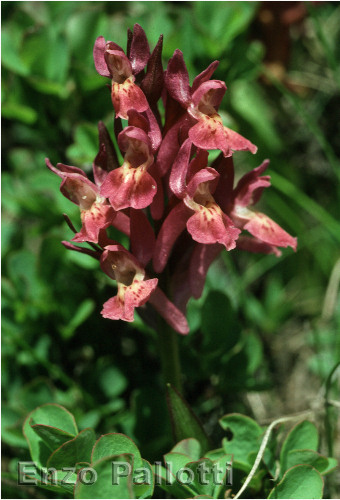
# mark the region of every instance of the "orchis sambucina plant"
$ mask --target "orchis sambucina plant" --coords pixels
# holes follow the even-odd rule
[[[93,163],[93,182],[80,168],[59,164],[55,167],[46,159],[47,166],[62,179],[61,192],[80,208],[82,228],[77,232],[68,218],[69,226],[76,232],[71,242],[62,242],[67,248],[91,255],[99,260],[101,268],[117,285],[117,294],[103,305],[102,316],[114,320],[134,321],[134,308],[141,308],[148,302],[174,330],[181,334],[187,334],[189,329],[185,314],[187,302],[191,297],[200,298],[209,266],[222,250],[240,249],[252,252],[280,254],[279,248],[289,246],[296,250],[297,241],[267,216],[254,208],[265,188],[270,186],[270,177],[264,174],[269,162],[265,161],[258,167],[244,175],[235,186],[233,157],[234,151],[248,151],[254,155],[258,148],[244,137],[224,125],[218,110],[226,89],[225,82],[211,79],[219,61],[214,62],[190,83],[182,52],[177,49],[164,72],[162,64],[162,35],[151,54],[146,36],[141,26],[135,24],[133,32],[128,31],[127,53],[114,42],[98,37],[94,47],[94,62],[98,73],[111,81],[111,97],[115,115],[114,128],[117,144],[124,161],[120,163],[114,144],[104,124],[99,122],[99,151]],[[112,226],[129,237],[130,247],[125,249],[119,242],[110,239],[107,231]],[[214,161],[209,163],[209,150],[219,150],[220,154]],[[91,248],[79,247],[73,242],[88,242]],[[157,105],[160,101],[165,112],[163,117]],[[124,129],[121,119],[127,120],[128,124]]]

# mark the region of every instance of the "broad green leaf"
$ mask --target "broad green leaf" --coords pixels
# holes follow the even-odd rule
[[[303,499],[307,498],[316,499],[321,499],[323,494],[323,481],[319,472],[311,466],[305,465],[298,465],[288,470],[283,477],[282,481],[271,491],[268,497],[270,499]]]
[[[225,491],[231,487],[233,480],[233,455],[228,454],[224,454],[213,460],[213,477],[215,484],[214,492],[213,494],[214,498],[225,498]]]
[[[336,468],[339,467],[339,463],[337,459],[332,457],[327,457],[328,461],[328,465],[327,468],[322,471],[322,475],[325,475],[331,472]]]
[[[133,488],[135,496],[142,499],[147,498],[151,498],[154,490],[154,474],[151,466],[149,462],[143,459],[143,466],[140,468],[134,468],[133,475]]]
[[[29,464],[25,465],[24,462],[20,471],[20,477],[25,480],[34,482],[40,488],[47,490],[56,492],[59,497],[63,497],[66,492],[73,497],[73,491],[77,478],[77,474],[71,471],[65,471],[52,469],[40,470],[40,471],[35,468],[30,468]]]
[[[292,450],[287,453],[286,464],[287,470],[296,465],[302,465],[304,464],[313,466],[317,470],[322,474],[324,470],[327,470],[328,466],[328,459],[324,456],[320,455],[320,454],[313,450]],[[282,476],[285,471],[286,470],[282,470]]]
[[[176,480],[173,474],[166,468],[158,464],[153,466],[153,468],[155,475],[157,484],[162,489],[168,493],[174,498],[187,498],[192,496],[195,493],[183,485],[182,487]]]
[[[205,453],[205,457],[208,458],[213,461],[217,460],[223,456],[225,455],[225,450],[222,448],[218,448],[218,449],[207,451],[209,452]]]
[[[195,438],[201,445],[203,454],[210,449],[209,440],[201,424],[196,416],[191,409],[188,404],[171,384],[167,384],[167,397],[168,407],[172,424],[173,432],[176,442],[189,438]]]
[[[36,463],[38,467],[45,467],[48,459],[51,454],[51,449],[47,446],[42,438],[32,429],[31,424],[45,425],[46,426],[54,427],[65,433],[69,433],[73,438],[78,432],[78,430],[73,415],[60,405],[54,404],[46,404],[37,408],[28,415],[24,423],[23,431],[28,443],[32,459]]]
[[[287,436],[282,446],[280,454],[280,458],[281,470],[285,472],[288,468],[287,463],[288,453],[293,450],[301,450],[306,449],[310,450],[317,451],[318,443],[318,432],[315,426],[312,422],[305,420],[294,426]]]
[[[185,484],[186,477],[181,477],[182,475],[181,471],[184,470],[191,461],[189,456],[179,453],[171,453],[164,455],[164,461],[167,468],[162,470],[162,480],[161,487],[175,498],[186,498],[194,496],[196,492],[189,484]],[[159,468],[156,473],[159,477]]]
[[[223,429],[231,431],[233,435],[231,441],[224,437],[222,444],[226,454],[233,454],[233,459],[241,463],[249,469],[252,464],[248,457],[251,452],[258,451],[260,445],[263,432],[262,428],[252,419],[244,415],[238,414],[232,414],[226,415],[220,419],[220,424]]]
[[[176,476],[177,471],[184,467],[191,461],[189,456],[182,453],[171,452],[164,455],[164,461],[166,466],[172,475]]]
[[[190,478],[189,473],[187,479],[189,487],[194,490],[197,494],[202,495],[208,495],[213,499],[213,491],[214,493],[216,479],[219,480],[219,478],[213,478],[213,463],[210,459],[202,458],[201,460],[194,462],[188,463],[186,467],[192,474]]]
[[[192,461],[196,461],[200,459],[202,455],[201,452],[201,446],[197,439],[193,438],[189,438],[183,440],[178,443],[172,448],[171,453],[181,453],[186,455],[190,457]]]
[[[134,442],[128,437],[123,434],[117,433],[112,433],[101,436],[97,441],[93,449],[91,459],[92,463],[109,456],[127,454],[134,456],[134,466],[138,468],[143,466],[142,458],[138,449]]]
[[[33,424],[31,419],[30,424],[32,428],[37,435],[41,438],[51,451],[55,450],[60,446],[70,440],[74,438],[74,435],[63,431],[55,427],[45,425],[37,424]]]
[[[54,467],[57,469],[61,469],[64,467],[71,467],[80,462],[90,462],[92,450],[96,439],[93,429],[84,429],[73,439],[65,443],[53,452],[47,463],[47,467]]]
[[[122,499],[135,498],[133,487],[133,456],[128,454],[122,454],[118,456],[107,456],[93,463],[87,473],[85,468],[78,473],[78,477],[74,492],[75,499]]]

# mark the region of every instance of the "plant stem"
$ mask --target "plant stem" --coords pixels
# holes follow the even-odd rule
[[[182,394],[181,372],[178,345],[178,333],[173,330],[162,318],[159,318],[158,327],[158,333],[162,371],[165,384],[170,383]]]

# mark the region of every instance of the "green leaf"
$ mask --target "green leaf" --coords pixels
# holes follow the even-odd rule
[[[320,454],[313,450],[290,450],[287,455],[286,464],[287,470],[296,465],[302,465],[304,464],[313,466],[317,470],[322,474],[328,467],[328,459],[324,456],[320,455]]]
[[[325,475],[333,471],[333,470],[339,466],[339,464],[338,460],[332,457],[327,457],[328,463],[328,464],[327,468],[322,471],[322,475]]]
[[[70,85],[54,81],[49,80],[44,77],[38,76],[29,76],[28,80],[31,86],[41,93],[49,95],[55,95],[62,99],[66,99],[70,93],[71,89]]]
[[[54,404],[47,404],[39,407],[32,411],[27,417],[24,423],[23,432],[28,443],[32,459],[36,463],[38,467],[45,467],[48,459],[51,454],[51,449],[47,446],[42,438],[32,428],[31,423],[35,424],[53,427],[61,430],[59,431],[75,436],[78,432],[78,430],[73,415],[60,405]]]
[[[200,459],[202,455],[201,450],[201,446],[197,439],[193,438],[189,438],[183,440],[178,443],[172,448],[171,453],[181,453],[186,455],[190,457],[192,461],[196,461]]]
[[[143,463],[142,458],[138,449],[134,442],[128,437],[123,434],[117,433],[112,433],[101,436],[96,442],[92,452],[92,463],[104,458],[116,455],[128,454],[134,456],[134,467],[142,467]]]
[[[171,384],[167,384],[167,400],[172,426],[174,437],[176,442],[189,438],[195,438],[201,445],[203,455],[211,447],[207,436],[200,422],[189,406],[188,404]]]
[[[61,332],[63,339],[67,339],[72,337],[76,329],[91,315],[95,308],[95,303],[93,299],[88,298],[83,301],[79,306],[72,317],[71,320],[67,326],[61,328]]]
[[[20,412],[13,409],[7,404],[7,406],[2,405],[1,412],[1,428],[2,438],[3,442],[10,446],[27,448],[27,443],[22,433],[22,425]]]
[[[281,469],[284,473],[288,468],[287,463],[288,457],[288,453],[293,450],[302,450],[306,449],[310,450],[317,451],[318,443],[318,432],[315,426],[312,422],[306,420],[294,426],[287,436],[282,446],[280,454],[280,461]]]
[[[11,102],[7,102],[2,105],[1,114],[4,118],[21,121],[22,122],[30,125],[36,122],[38,117],[38,112],[31,107],[21,103]]]
[[[323,494],[323,481],[319,472],[311,466],[305,465],[298,465],[288,470],[285,474],[282,480],[270,493],[268,497],[270,499],[302,499],[306,498],[321,499]]]
[[[143,466],[140,468],[134,468],[133,475],[133,489],[136,497],[142,499],[147,498],[151,498],[154,490],[154,474],[150,463],[146,460],[142,459],[143,461]]]
[[[119,369],[115,367],[110,366],[105,368],[101,374],[100,374],[98,382],[105,395],[109,398],[113,398],[121,394],[126,388],[128,383],[126,378]]]
[[[68,471],[38,471],[35,467],[30,470],[28,465],[26,465],[24,470],[26,471],[22,473],[22,478],[33,481],[34,480],[37,486],[45,490],[57,492],[58,497],[64,497],[65,493],[66,492],[73,497],[74,486],[76,482],[77,478],[77,473],[71,473],[70,475]]]
[[[223,448],[219,448],[217,449],[211,450],[206,453],[205,452],[205,457],[208,458],[213,461],[220,459],[221,457],[225,455],[225,452]]]
[[[57,469],[61,469],[64,467],[72,467],[81,462],[90,462],[92,450],[96,440],[95,434],[93,429],[84,429],[73,439],[65,443],[53,452],[47,463],[47,467],[53,467]]]
[[[60,446],[68,441],[74,437],[74,435],[65,432],[57,428],[45,425],[37,424],[33,424],[31,419],[30,423],[31,427],[36,433],[44,442],[52,452]]]
[[[231,441],[224,437],[222,444],[226,454],[232,454],[235,461],[240,462],[245,468],[245,470],[250,470],[252,463],[248,457],[249,453],[258,451],[260,445],[263,432],[262,428],[252,419],[244,415],[234,413],[226,415],[220,419],[220,424],[223,429],[231,431],[233,435]]]
[[[20,40],[18,40],[18,33],[11,33],[11,26],[7,25],[2,27],[1,34],[1,43],[2,47],[1,56],[1,61],[2,65],[8,69],[22,76],[25,76],[29,74],[29,69],[27,64],[23,61],[21,56],[19,50],[18,44],[20,44]]]
[[[244,120],[251,124],[256,132],[270,150],[275,151],[280,150],[282,146],[282,142],[274,127],[272,110],[268,104],[265,95],[260,86],[253,81],[251,83],[244,80],[237,80],[239,81],[233,82],[230,93],[231,104],[236,111],[241,115]]]
[[[209,495],[210,498],[213,498],[213,494],[215,487],[215,481],[212,479],[218,479],[213,477],[213,462],[209,459],[203,457],[200,461],[188,463],[186,468],[192,471],[193,475],[190,481],[190,488],[194,490],[197,494],[202,495]],[[205,481],[201,481],[202,475],[200,471],[200,466],[204,467],[207,472],[204,473],[204,477]]]
[[[99,460],[94,462],[91,466],[91,472],[85,475],[86,468],[78,473],[78,477],[74,492],[75,499],[122,499],[135,498],[132,479],[133,467],[133,456],[128,454],[122,454],[118,456],[108,456]],[[114,478],[114,469],[117,475]]]
[[[83,164],[91,165],[98,151],[98,132],[97,127],[92,124],[88,123],[84,123],[76,127],[74,140],[76,141],[72,145],[68,147],[66,153],[67,155],[73,163],[71,164],[85,165]]]
[[[189,456],[182,453],[171,452],[164,455],[164,461],[166,466],[175,477],[177,475],[176,474],[179,470],[183,468],[190,462],[190,458]]]
[[[162,486],[164,490],[170,493],[173,497],[178,498],[185,498],[192,497],[196,493],[194,489],[191,488],[191,485],[181,482],[186,479],[182,477],[180,471],[187,467],[187,466],[191,461],[189,456],[179,453],[175,453],[171,452],[163,456],[166,467],[167,470],[163,471],[162,480]],[[178,478],[177,473],[180,473]]]

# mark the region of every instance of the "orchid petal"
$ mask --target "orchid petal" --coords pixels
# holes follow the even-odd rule
[[[85,254],[95,258],[99,260],[101,255],[101,252],[90,249],[89,248],[81,247],[74,245],[67,241],[63,241],[61,242],[64,247],[70,250],[77,251],[77,252]]]
[[[278,248],[262,241],[257,238],[248,236],[243,236],[243,235],[238,238],[236,246],[238,249],[254,253],[274,254],[278,257],[280,257],[282,253]]]
[[[141,210],[130,210],[131,230],[130,240],[131,246],[131,251],[143,267],[145,267],[151,259],[153,255],[156,240],[154,231],[146,215]]]
[[[54,173],[58,175],[59,177],[64,178],[65,178],[65,173],[70,173],[82,175],[83,177],[87,178],[87,176],[83,170],[79,168],[74,166],[70,166],[60,163],[58,163],[56,167],[54,167],[48,158],[45,158],[45,162],[47,167]]]
[[[170,188],[175,195],[179,198],[183,198],[185,196],[186,184],[186,177],[189,164],[192,143],[188,138],[182,145],[179,151],[173,164],[170,176],[169,183]]]
[[[214,192],[214,198],[224,213],[230,213],[233,207],[234,201],[233,189],[234,177],[234,167],[232,157],[224,157],[222,152],[217,159],[212,163],[212,167],[219,173],[219,181],[216,188]]]
[[[200,184],[207,183],[214,184],[218,181],[219,175],[217,171],[210,167],[199,170],[192,178],[189,183],[187,187],[187,193],[188,197],[193,198]],[[209,188],[209,192],[213,191],[210,184]]]
[[[245,174],[239,181],[234,191],[235,203],[236,205],[245,206],[256,204],[259,200],[261,196],[263,189],[270,186],[270,176],[260,176],[266,169],[269,163],[269,160],[265,160],[260,166]]]
[[[99,186],[102,184],[108,172],[119,166],[117,157],[112,140],[103,122],[98,122],[99,138],[99,151],[93,163],[93,172],[96,185]]]
[[[191,258],[190,265],[189,280],[190,278],[190,287],[194,298],[198,299],[202,294],[207,273],[210,266],[223,249],[223,244],[214,244],[206,245],[197,243],[195,247]]]
[[[146,281],[138,281],[134,282],[128,287],[118,285],[118,292],[117,296],[111,298],[106,302],[104,304],[101,313],[104,318],[115,320],[120,319],[129,322],[134,322],[134,309],[145,304],[149,300],[150,296],[157,286],[158,279],[154,278]]]
[[[212,116],[202,115],[198,122],[189,130],[189,137],[196,146],[201,149],[220,149],[226,157],[233,155],[226,137],[225,128],[222,123],[220,116],[216,114]]]
[[[145,96],[143,92],[134,82],[134,78],[135,77],[131,76],[122,83],[112,83],[111,93],[112,103],[116,112],[116,116],[128,120],[128,111],[133,109],[139,112],[142,112],[147,110],[149,106]]]
[[[132,75],[132,69],[131,64],[129,60],[123,51],[109,48],[110,41],[106,46],[104,56],[106,63],[111,75],[113,82],[120,84],[124,83],[126,79],[130,78]]]
[[[161,96],[164,81],[162,61],[162,57],[163,35],[161,35],[152,53],[148,62],[146,74],[141,83],[141,87],[151,105],[155,105]]]
[[[150,166],[150,174],[156,182],[157,186],[156,194],[155,195],[150,206],[150,210],[151,216],[154,220],[159,220],[162,218],[164,211],[164,192],[162,180],[159,176],[156,163]]]
[[[188,217],[190,217],[191,211],[181,201],[172,209],[164,221],[158,235],[156,242],[153,260],[153,265],[155,272],[159,273],[162,272],[169,258],[173,246],[179,236],[185,228]]]
[[[235,206],[234,213],[238,221],[243,221],[243,228],[247,230],[251,234],[260,240],[270,245],[282,247],[291,246],[296,252],[297,243],[297,239],[291,236],[269,217],[263,213],[251,211],[244,207]]]
[[[131,63],[132,69],[134,74],[137,74],[144,69],[150,57],[150,51],[148,41],[145,33],[143,29],[139,24],[135,24],[134,27],[130,50],[129,58]]]
[[[192,90],[192,92],[195,92],[200,85],[211,78],[212,75],[218,66],[220,62],[216,60],[211,63],[207,68],[198,75],[197,75],[193,81]]]
[[[209,152],[205,150],[201,149],[197,149],[196,155],[191,161],[188,168],[187,175],[187,181],[188,185],[189,183],[196,173],[203,169],[207,167]]]
[[[189,326],[186,319],[184,315],[166,296],[158,286],[150,297],[149,301],[160,315],[161,315],[174,330],[181,334],[185,335],[189,333]]]
[[[141,209],[150,205],[156,193],[157,187],[156,183],[149,173],[140,167],[134,168],[126,164],[110,172],[101,187],[101,195],[109,199],[111,204],[115,210],[121,210],[125,208],[130,207],[137,209]]]
[[[168,130],[160,146],[157,157],[157,163],[158,169],[160,176],[164,176],[169,169],[173,163],[177,155],[180,148],[179,135],[181,128],[185,123],[185,118],[183,118],[178,120],[176,124]]]
[[[198,108],[198,110],[205,114],[205,108],[208,112],[213,108],[216,110],[219,106],[227,89],[225,83],[219,80],[211,80],[201,83],[200,85],[194,93],[193,93],[191,101],[193,106]]]
[[[167,69],[165,76],[165,84],[168,91],[171,96],[177,101],[186,107],[189,103],[191,99],[189,81],[189,75],[183,58],[183,54],[180,50],[176,49],[172,57],[169,61]]]
[[[114,210],[110,205],[106,205],[102,203],[94,203],[90,209],[84,210],[81,211],[82,228],[80,232],[75,235],[72,239],[72,241],[79,242],[90,242],[97,243],[98,241],[99,231],[108,227],[112,224],[116,216],[116,212]]]
[[[103,36],[99,36],[96,40],[94,45],[93,54],[95,67],[97,71],[101,76],[110,77],[111,77],[111,75],[106,63],[104,55],[106,47],[106,43],[104,38]]]
[[[229,146],[233,151],[249,151],[253,154],[255,154],[256,153],[258,148],[248,140],[244,138],[244,137],[232,130],[226,127],[225,128],[225,129]]]
[[[187,221],[187,229],[194,240],[200,243],[209,244],[220,243],[224,245],[227,250],[231,250],[236,247],[236,241],[240,232],[240,230],[234,227],[233,223],[219,208],[215,203],[211,207],[205,207],[201,206]]]
[[[297,243],[297,239],[293,237],[283,230],[280,226],[267,216],[261,213],[255,213],[257,214],[248,221],[243,228],[248,231],[254,236],[267,243],[274,246],[285,247],[289,246],[293,248],[294,251],[296,251]]]

